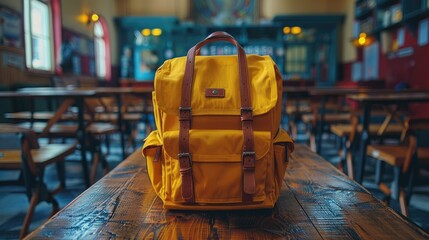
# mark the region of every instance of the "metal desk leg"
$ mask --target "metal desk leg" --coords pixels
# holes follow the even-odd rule
[[[319,155],[321,152],[321,147],[324,123],[324,119],[326,110],[325,111],[326,100],[326,96],[322,96],[321,102],[320,105],[320,110],[319,114],[320,114],[318,123],[316,131],[317,136],[316,141],[316,151]]]
[[[89,177],[89,173],[86,155],[86,139],[87,139],[85,127],[84,110],[84,102],[83,98],[77,98],[76,101],[78,108],[78,130],[77,137],[79,142],[81,146],[81,161],[83,173],[84,180],[87,187],[91,186],[90,185]]]
[[[126,153],[125,146],[124,132],[122,129],[123,123],[122,104],[121,94],[116,94],[115,96],[117,101],[118,113],[118,119],[117,123],[118,125],[118,129],[120,133],[120,138],[122,154],[123,159],[125,159],[127,155]]]
[[[360,149],[358,154],[360,154],[359,158],[356,159],[358,159],[357,166],[358,173],[356,175],[356,181],[361,184],[362,183],[365,169],[366,158],[367,146],[369,142],[369,125],[371,109],[371,105],[369,104],[364,104],[363,122],[363,126],[360,144]]]

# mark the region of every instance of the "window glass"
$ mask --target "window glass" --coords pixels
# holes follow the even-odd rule
[[[52,70],[52,50],[51,23],[50,6],[44,2],[36,0],[25,0],[24,5],[25,31],[26,53],[26,63],[28,68],[32,69],[45,70],[49,71]]]
[[[94,27],[94,38],[95,52],[96,70],[96,74],[97,76],[102,78],[106,77],[106,47],[104,39],[104,32],[102,26],[100,22],[95,22]]]

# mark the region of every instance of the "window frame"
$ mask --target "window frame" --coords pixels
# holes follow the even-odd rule
[[[27,70],[34,72],[46,73],[50,73],[54,72],[55,68],[55,59],[54,36],[55,32],[54,25],[53,21],[54,15],[52,7],[52,1],[59,1],[57,0],[23,0],[24,24],[24,36],[25,58],[25,62]],[[34,61],[33,40],[33,30],[31,26],[32,19],[31,14],[32,9],[31,5],[33,1],[38,2],[47,6],[47,10],[48,18],[47,16],[49,30],[47,31],[48,35],[44,40],[48,41],[47,45],[50,51],[47,56],[48,56],[48,67],[44,68],[35,67],[33,61]]]
[[[101,16],[100,15],[98,21],[93,24],[93,28],[92,30],[94,38],[94,57],[96,70],[95,73],[97,78],[100,78],[105,80],[106,81],[111,81],[112,76],[111,71],[111,60],[110,41],[108,27],[106,20]],[[96,49],[98,44],[95,42],[99,40],[102,40],[104,43],[104,55],[101,59],[99,56]],[[99,60],[103,60],[105,71],[105,75],[103,76],[99,76],[98,73],[98,66],[100,65]],[[101,37],[97,37],[96,33],[95,32],[97,23],[100,26],[103,34]]]

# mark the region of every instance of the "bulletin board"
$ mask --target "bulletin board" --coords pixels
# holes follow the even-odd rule
[[[73,31],[68,29],[63,28],[62,31],[61,59],[60,64],[64,73],[71,73],[75,75],[94,76],[96,75],[95,70],[95,57],[94,42],[93,38],[84,35]]]

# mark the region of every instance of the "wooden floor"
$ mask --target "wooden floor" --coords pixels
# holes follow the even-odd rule
[[[162,208],[162,203],[154,192],[147,176],[145,162],[138,151],[106,177],[102,179],[45,224],[32,233],[28,238],[54,238],[93,239],[104,238],[137,239],[155,238],[166,239],[272,239],[277,238],[300,239],[331,239],[335,238],[348,239],[428,239],[429,235],[390,208],[386,207],[369,192],[334,168],[331,164],[310,151],[308,147],[298,145],[293,155],[285,178],[285,182],[275,209],[251,211],[217,211],[205,212],[183,211],[168,211]]]

